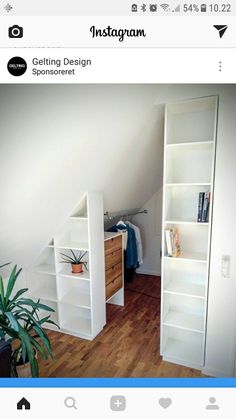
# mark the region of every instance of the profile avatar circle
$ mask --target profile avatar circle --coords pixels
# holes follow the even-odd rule
[[[10,74],[16,77],[21,76],[26,72],[27,68],[27,64],[25,60],[23,58],[19,57],[13,57],[13,58],[9,60],[7,67]]]

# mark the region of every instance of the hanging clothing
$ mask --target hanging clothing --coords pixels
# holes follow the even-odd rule
[[[128,234],[127,247],[126,251],[125,252],[125,267],[128,269],[133,268],[137,268],[138,264],[138,256],[136,240],[135,233],[133,228],[126,224],[124,226],[123,222],[122,224],[115,225],[107,230],[107,231],[112,232],[116,232],[126,230]]]
[[[124,222],[133,229],[135,233],[136,243],[137,247],[138,261],[139,265],[143,264],[143,249],[141,235],[139,227],[138,227],[130,222],[128,221]]]
[[[128,236],[128,232],[127,230],[123,230],[119,229],[119,226],[117,231],[122,233],[123,241],[123,248],[125,252],[127,250]]]

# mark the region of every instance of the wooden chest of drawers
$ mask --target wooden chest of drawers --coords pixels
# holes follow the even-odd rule
[[[113,295],[123,287],[123,258],[122,251],[123,253],[122,246],[122,235],[118,235],[118,236],[110,238],[106,240],[104,245],[105,249],[105,272],[106,294],[106,300],[110,299]]]

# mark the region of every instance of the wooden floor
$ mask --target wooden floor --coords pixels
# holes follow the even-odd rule
[[[126,284],[125,299],[125,307],[120,307],[113,305],[107,304],[107,324],[101,333],[92,341],[87,341],[57,332],[50,331],[49,334],[55,356],[55,361],[40,361],[40,377],[47,377],[199,377],[203,376],[199,371],[162,361],[159,350],[160,292],[160,277],[145,275],[136,275],[132,283]]]

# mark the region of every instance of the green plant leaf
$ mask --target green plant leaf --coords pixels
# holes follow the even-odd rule
[[[39,336],[47,351],[50,356],[53,357],[52,352],[52,350],[50,342],[47,336],[43,330],[39,327],[35,325],[33,328],[37,335]]]
[[[9,263],[6,263],[0,266],[0,269],[10,264],[11,264],[11,262],[7,262]]]
[[[66,258],[66,260],[74,262],[76,261],[71,257],[70,256],[63,253],[59,253]]]
[[[14,315],[10,312],[6,312],[5,314],[8,319],[10,323],[11,328],[17,332],[19,331],[19,324],[16,319]]]
[[[78,257],[77,257],[72,249],[70,250],[72,254],[75,261],[77,262],[78,261]]]
[[[33,346],[31,342],[31,339],[27,332],[20,326],[19,329],[19,335],[22,341],[24,342],[26,349],[27,356],[29,360],[31,368],[31,372],[33,377],[37,377],[38,371],[38,363],[36,358],[35,357],[35,352]]]
[[[28,291],[28,288],[24,288],[20,290],[15,294],[15,295],[11,301],[11,302],[15,302],[21,295]]]
[[[35,303],[32,299],[26,298],[21,298],[17,303],[17,304],[20,308],[20,305],[30,306],[37,309],[40,309],[51,312],[55,312],[55,310],[48,306],[47,305],[36,302]]]
[[[39,371],[37,359],[35,357],[30,361],[31,369],[32,377],[35,378],[39,376]]]
[[[17,339],[18,337],[18,332],[16,332],[13,328],[9,327],[7,323],[2,321],[1,319],[0,322],[0,329],[1,327],[3,334],[4,332],[4,336],[6,334],[11,337]]]
[[[8,283],[7,289],[5,297],[5,304],[7,304],[13,289],[17,279],[22,270],[23,269],[19,269],[17,272],[17,265],[15,265],[10,275],[10,277]]]
[[[2,309],[3,311],[4,309],[5,302],[4,299],[5,301],[4,294],[4,288],[3,279],[0,275],[0,298]]]
[[[39,343],[35,338],[34,340],[31,336],[31,342],[32,344],[38,352],[39,352],[43,359],[48,359],[48,355],[47,353]]]

